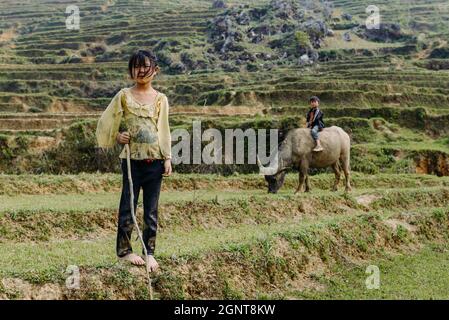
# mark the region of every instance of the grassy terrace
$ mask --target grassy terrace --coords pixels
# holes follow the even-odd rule
[[[296,70],[279,70],[281,75],[274,80],[266,73],[242,75],[214,73],[215,80],[209,81],[212,75],[170,76],[162,76],[155,84],[169,95],[174,104],[198,104],[203,105],[205,100],[207,105],[268,103],[265,97],[269,94],[277,103],[290,104],[293,99],[298,103],[305,104],[304,100],[312,91],[329,96],[322,99],[328,104],[346,105],[348,101],[354,105],[381,106],[383,102],[391,100],[404,105],[445,108],[448,104],[447,99],[448,90],[445,84],[449,73],[441,72],[436,74],[429,71],[422,71],[412,67],[402,70],[388,71],[389,61],[379,60],[380,68],[372,62],[349,62],[325,63],[304,73]],[[126,70],[123,64],[114,71],[107,68],[107,64],[97,64],[85,69],[73,67],[52,67],[38,66],[42,70],[7,67],[9,72],[3,74],[0,86],[3,90],[2,99],[3,103],[18,103],[30,100],[45,109],[49,107],[47,101],[70,101],[73,105],[80,104],[91,109],[103,109],[110,96],[121,87],[132,85],[126,81]],[[252,100],[232,98],[233,92],[254,96]],[[108,96],[101,96],[94,88],[99,87]],[[189,95],[195,93],[196,98]],[[260,91],[265,91],[264,96]]]
[[[178,75],[165,71],[155,80],[155,88],[167,94],[171,105],[171,128],[191,128],[192,120],[201,120],[205,128],[278,128],[282,130],[303,126],[309,95],[320,95],[327,125],[339,125],[351,135],[352,193],[344,193],[342,181],[338,192],[330,192],[334,177],[327,171],[312,172],[310,193],[293,194],[298,182],[298,173],[287,173],[284,186],[277,195],[268,194],[265,179],[247,168],[217,169],[221,174],[180,173],[187,169],[178,165],[173,176],[164,180],[159,209],[157,251],[162,270],[151,278],[157,299],[269,299],[349,299],[448,298],[447,274],[449,226],[449,70],[427,70],[434,49],[446,49],[449,41],[449,4],[444,0],[377,0],[383,22],[399,23],[406,34],[425,35],[413,48],[406,42],[383,43],[365,40],[351,33],[352,42],[342,40],[351,23],[341,19],[341,13],[353,14],[353,22],[364,23],[369,0],[334,0],[335,37],[327,37],[319,51],[320,61],[313,66],[293,67],[283,60],[269,69],[260,66],[257,72],[225,72],[211,68]],[[143,269],[117,262],[114,251],[117,213],[121,187],[120,173],[28,174],[58,168],[64,173],[95,158],[92,144],[95,121],[117,91],[132,84],[127,78],[127,56],[137,48],[166,47],[162,51],[176,63],[183,52],[200,60],[211,46],[207,41],[207,20],[220,13],[208,0],[157,1],[125,0],[78,1],[82,23],[79,32],[65,29],[65,1],[40,2],[21,0],[0,3],[0,171],[26,174],[0,174],[0,299],[149,299]],[[381,269],[381,289],[368,291],[364,284],[366,266],[375,264]],[[68,290],[65,285],[67,266],[78,265],[81,276],[81,290]],[[225,1],[230,5],[246,4],[257,7],[270,1]],[[261,45],[250,48],[253,52],[272,52]],[[138,214],[142,215],[142,203],[139,199]],[[133,242],[136,253],[140,251],[139,243]],[[448,58],[437,58],[443,64]],[[255,64],[266,63],[259,58]]]
[[[38,22],[31,19],[39,17],[49,10],[55,13],[63,13],[64,4],[53,3],[49,8],[40,7],[26,10],[32,4],[26,2],[7,6],[3,12],[4,17],[15,17],[10,22],[17,21],[21,27],[12,42],[14,47],[6,50],[11,57],[24,59],[22,65],[13,64],[1,66],[3,72],[0,88],[3,92],[0,107],[7,111],[19,111],[24,103],[45,110],[55,101],[81,106],[85,109],[102,109],[111,95],[119,88],[127,85],[125,64],[119,60],[102,63],[82,63],[74,65],[45,64],[45,59],[56,56],[57,51],[66,48],[65,54],[77,53],[91,43],[104,43],[109,36],[126,32],[126,40],[114,46],[128,52],[139,46],[151,46],[149,40],[162,38],[168,41],[179,39],[192,41],[191,46],[204,47],[204,21],[220,11],[211,10],[209,1],[149,3],[148,8],[137,1],[99,1],[80,5],[83,27],[79,32],[71,32],[64,29],[64,19],[49,18]],[[162,76],[157,83],[158,87],[169,95],[174,104],[250,104],[255,102],[267,104],[268,97],[275,103],[290,104],[294,101],[301,101],[313,92],[329,96],[324,98],[326,103],[345,107],[349,102],[364,107],[379,106],[389,101],[408,106],[424,106],[432,109],[440,101],[440,109],[449,104],[446,100],[448,91],[444,84],[448,76],[447,72],[429,72],[412,66],[411,62],[403,59],[395,60],[389,55],[379,54],[369,57],[358,57],[348,54],[341,60],[328,62],[310,70],[277,68],[279,74],[287,74],[298,79],[297,84],[285,85],[281,76],[277,80],[276,86],[263,95],[259,91],[267,91],[266,82],[273,79],[267,74],[223,74],[226,80],[213,81],[220,73],[183,76]],[[437,9],[439,17],[444,20],[447,16],[447,6],[444,1],[436,0],[425,6],[414,0],[405,6],[399,1],[378,3],[387,22],[396,15],[403,25],[403,15],[410,11],[416,19],[423,19]],[[335,1],[335,7],[341,12],[349,12],[355,15],[363,15],[367,1]],[[324,46],[323,50],[333,49],[343,52],[349,48],[344,47],[338,35]],[[357,39],[347,45],[369,50],[381,45]],[[235,90],[241,95],[253,95],[253,100],[237,97],[237,99],[217,98],[232,94]],[[37,59],[38,65],[28,69],[28,59]],[[145,12],[145,8],[153,13],[149,18]],[[303,79],[308,79],[309,87],[302,83]],[[25,26],[30,26],[32,31],[24,31]],[[188,83],[180,87],[179,82]],[[92,88],[102,89],[99,93]],[[437,29],[444,34],[444,28]],[[318,76],[320,80],[310,81]],[[398,67],[391,70],[396,62]],[[282,97],[276,97],[277,91]],[[439,19],[432,19],[436,24]]]
[[[430,299],[448,299],[447,286],[447,273],[444,271],[448,262],[448,248],[444,245],[427,245],[418,252],[410,256],[406,255],[373,260],[369,264],[378,266],[381,273],[379,290],[367,290],[365,285],[367,264],[349,270],[340,265],[333,270],[334,274],[333,279],[322,276],[319,277],[319,283],[329,289],[324,292],[319,292],[310,290],[305,292],[292,291],[291,295],[296,298],[309,299]]]
[[[197,298],[205,294],[210,297],[261,297],[262,292],[274,297],[325,297],[341,291],[342,296],[351,296],[344,284],[326,282],[337,267],[342,272],[354,272],[345,263],[361,268],[372,260],[387,259],[394,253],[412,250],[418,242],[441,241],[445,235],[443,224],[447,223],[449,188],[440,185],[442,181],[433,177],[423,180],[404,175],[400,180],[393,176],[374,177],[358,176],[355,181],[394,186],[396,181],[402,182],[403,188],[385,189],[369,188],[370,183],[348,195],[320,190],[295,197],[287,190],[273,196],[258,190],[247,190],[236,192],[240,183],[233,184],[232,192],[210,189],[197,195],[186,187],[172,191],[165,191],[162,199],[157,257],[163,262],[161,272],[154,276],[154,285],[158,298]],[[6,285],[1,292],[10,298],[36,294],[44,284],[57,288],[62,294],[56,297],[89,298],[144,298],[141,270],[118,263],[114,257],[115,221],[114,205],[118,202],[118,193],[90,193],[86,194],[48,195],[12,196],[2,196],[0,243],[0,275],[6,282],[13,278],[30,283],[33,288],[25,293]],[[74,264],[81,268],[82,291],[72,292],[63,289],[65,267]],[[194,278],[184,277],[186,267],[192,275],[198,275],[198,267],[208,274],[214,274],[214,284],[203,282],[200,288],[193,289]],[[248,277],[249,282],[243,286],[234,280],[241,276]],[[125,277],[130,288],[123,291],[124,285],[115,277]],[[401,289],[400,285],[386,289],[393,296]],[[35,177],[56,183],[61,177]],[[312,259],[319,259],[320,269],[314,269]],[[416,297],[413,292],[403,292],[402,297]],[[272,208],[269,215],[261,213],[261,208]],[[93,287],[93,277],[99,277],[98,287]],[[231,268],[233,276],[224,268],[224,263]],[[318,180],[326,180],[328,176],[319,176]],[[207,183],[208,179],[200,178],[199,182]],[[356,281],[357,273],[349,279]],[[70,185],[62,180],[62,187]],[[245,178],[243,186],[249,182]]]

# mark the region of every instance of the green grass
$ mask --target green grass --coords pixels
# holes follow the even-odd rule
[[[373,150],[381,148],[385,148],[392,149],[407,151],[439,151],[449,153],[449,145],[444,144],[439,141],[403,141],[399,142],[393,141],[389,142],[385,141],[380,143],[369,143],[363,144],[363,147],[369,149]]]
[[[45,274],[63,270],[66,266],[71,265],[100,267],[114,264],[117,260],[115,254],[115,235],[110,235],[93,241],[86,240],[82,241],[64,240],[35,243],[0,243],[0,275],[14,275],[24,277],[28,274]],[[213,250],[231,250],[237,246],[243,246],[279,233],[292,231],[311,226],[315,227],[329,223],[334,223],[350,215],[325,218],[318,223],[312,219],[302,221],[298,223],[277,223],[266,225],[241,225],[233,228],[223,229],[200,230],[185,232],[165,232],[161,230],[158,235],[156,257],[169,258],[175,255],[179,257],[185,256],[190,257],[206,253]],[[139,253],[141,247],[139,243],[134,241],[135,252]]]
[[[331,278],[324,276],[319,280],[326,288],[324,292],[313,291],[303,292],[296,292],[296,297],[310,299],[445,299],[449,299],[449,275],[448,271],[449,259],[449,249],[447,245],[426,245],[420,251],[409,254],[401,254],[385,259],[364,262],[361,266],[349,269],[341,265],[335,268]],[[365,282],[369,274],[365,273],[369,265],[378,266],[380,273],[380,284],[379,289],[367,289]]]
[[[120,174],[100,174],[96,173],[88,174],[84,173],[77,175],[69,175],[65,174],[57,175],[42,174],[38,175],[25,174],[21,175],[0,175],[0,196],[8,204],[18,199],[13,196],[24,196],[24,203],[29,199],[26,195],[66,195],[68,200],[75,194],[86,194],[89,198],[89,194],[116,193],[120,192],[122,179]],[[227,192],[234,189],[245,190],[259,190],[266,191],[266,183],[262,175],[256,174],[234,175],[224,176],[216,174],[185,174],[175,173],[170,178],[164,179],[162,197],[168,191],[193,191],[196,187],[198,195],[208,190],[223,190]],[[449,177],[437,177],[433,175],[411,174],[389,174],[381,173],[372,175],[352,172],[351,181],[355,189],[400,187],[405,188],[412,188],[420,186],[449,186]],[[311,176],[310,180],[315,193],[318,189],[329,190],[334,178],[334,174],[324,173]],[[298,182],[298,174],[293,172],[286,175],[285,184],[281,191],[292,189],[296,187]]]
[[[339,237],[370,260],[355,268],[336,264],[332,274],[317,278],[327,289],[323,292],[296,292],[296,297],[323,299],[448,298],[448,247],[428,246],[418,252],[381,259],[369,255],[376,244],[376,236],[366,219],[374,215],[385,218],[395,215],[399,217],[430,214],[434,220],[421,226],[424,237],[446,228],[449,178],[410,174],[387,174],[415,172],[417,164],[414,159],[429,160],[429,166],[437,166],[448,159],[449,149],[447,122],[449,110],[449,71],[429,71],[419,67],[427,60],[425,52],[398,55],[390,50],[406,44],[368,42],[352,34],[353,42],[342,41],[342,30],[336,30],[334,38],[327,38],[320,52],[331,59],[306,68],[279,66],[257,72],[226,73],[221,70],[210,70],[178,75],[161,74],[155,82],[155,87],[168,95],[171,106],[211,104],[218,109],[229,105],[254,106],[249,113],[265,111],[250,118],[237,113],[230,116],[172,114],[173,128],[190,128],[192,118],[200,119],[209,126],[221,129],[228,127],[289,128],[302,125],[309,95],[319,95],[328,123],[340,125],[353,133],[353,169],[371,173],[386,172],[373,175],[352,173],[353,192],[349,195],[329,192],[333,179],[332,173],[311,176],[312,193],[292,196],[298,180],[297,173],[287,174],[285,185],[277,195],[267,195],[264,178],[256,174],[227,176],[191,174],[177,174],[165,180],[163,186],[157,256],[169,265],[174,255],[196,260],[200,269],[209,262],[202,260],[210,254],[216,258],[230,252],[244,255],[252,245],[270,251],[270,240],[282,238],[313,251],[319,249],[322,260],[330,259],[326,250]],[[82,31],[62,35],[63,22],[50,17],[66,8],[64,3],[55,3],[49,7],[34,3],[0,3],[3,19],[2,28],[14,31],[13,42],[3,42],[0,56],[0,112],[20,110],[25,106],[46,110],[55,101],[98,111],[104,109],[116,89],[131,85],[126,79],[126,62],[130,52],[141,46],[153,49],[148,40],[180,41],[178,46],[168,45],[165,51],[177,61],[181,52],[189,52],[197,60],[209,46],[204,35],[205,21],[219,12],[210,9],[211,1],[175,0],[159,2],[146,7],[138,0],[117,3],[106,8],[103,0],[79,3],[83,13]],[[37,282],[62,281],[67,264],[107,271],[115,264],[115,215],[120,200],[121,175],[81,174],[77,175],[0,175],[0,276],[19,276]],[[417,1],[378,0],[383,22],[399,22],[406,31],[414,34],[425,33],[430,52],[439,40],[446,39],[448,34],[449,4],[444,0]],[[17,134],[8,126],[29,129],[22,138],[51,134],[36,130],[62,126],[62,118],[41,115],[30,122],[27,117],[4,115],[0,125],[6,126],[4,138]],[[116,50],[118,55],[100,63],[58,64],[68,55],[86,53],[85,45],[94,43],[102,44],[123,32],[128,38],[122,43],[107,46],[108,54]],[[16,150],[13,144],[2,146],[2,155],[16,155],[2,162],[2,170],[16,169],[25,172],[41,172],[47,163],[33,154],[26,160],[27,148]],[[353,13],[354,21],[364,23],[368,0],[335,0],[337,18],[344,12]],[[379,265],[381,272],[381,288],[377,291],[364,289],[365,269],[367,263]],[[404,228],[400,228],[385,240],[406,245],[411,236]],[[78,168],[81,160],[92,159],[92,153],[76,155],[82,142],[75,138],[72,159]],[[280,265],[287,260],[264,253],[250,257],[268,264],[274,261]],[[372,195],[380,197],[365,207],[356,201],[360,195]],[[231,281],[225,297],[247,297],[232,287]],[[250,52],[273,52],[261,44],[247,47]],[[70,166],[61,162],[54,166],[62,172],[73,172]],[[325,238],[318,230],[334,230],[333,237]],[[379,130],[373,127],[374,119],[384,121]],[[361,215],[356,224],[348,224],[353,215]],[[270,1],[242,1],[256,6]],[[151,31],[152,39],[146,39],[142,27]],[[409,17],[418,25],[416,30],[410,30]],[[95,123],[94,115],[81,116]],[[280,276],[282,268],[269,276]],[[236,5],[242,3],[233,0],[226,3]]]
[[[203,193],[181,192],[167,192],[159,207],[159,228],[165,232],[184,232],[191,233],[212,230],[226,230],[246,225],[259,226],[296,221],[312,218],[318,222],[322,219],[335,216],[375,211],[398,213],[405,210],[413,211],[425,206],[432,207],[436,205],[443,207],[449,204],[447,187],[436,186],[430,187],[423,186],[411,188],[398,188],[359,189],[348,194],[343,191],[337,192],[318,190],[312,193],[293,194],[293,190],[284,190],[277,195],[268,194],[260,190],[244,190],[240,192],[209,190]],[[0,242],[11,243],[18,241],[51,242],[68,240],[79,241],[100,239],[115,232],[119,198],[117,194],[105,194],[77,195],[50,195],[17,197],[0,197],[3,202],[0,217]],[[35,205],[41,203],[40,207]],[[139,219],[141,214],[139,209]]]
[[[334,37],[329,37],[325,39],[324,44],[321,50],[340,49],[374,49],[390,47],[397,47],[401,46],[401,43],[378,43],[370,41],[365,40],[353,33],[351,33],[351,41],[346,41],[343,39],[343,35],[347,30],[343,31],[335,31]]]
[[[314,192],[293,197],[291,189],[282,190],[279,195],[267,195],[265,190],[227,190],[173,191],[163,192],[162,205],[190,203],[196,195],[200,207],[193,206],[194,210],[209,210],[205,204],[210,205],[211,212],[190,212],[178,209],[163,213],[163,227],[159,229],[156,256],[162,263],[163,275],[177,274],[178,261],[194,261],[200,264],[204,263],[203,259],[221,259],[222,255],[233,254],[242,259],[241,263],[265,258],[251,254],[255,247],[267,251],[267,263],[281,266],[288,260],[274,256],[270,253],[272,241],[287,240],[295,251],[300,246],[312,251],[318,250],[324,262],[332,264],[331,242],[340,237],[347,243],[340,248],[351,246],[369,256],[381,249],[374,241],[379,234],[390,242],[408,243],[412,239],[419,239],[405,231],[389,233],[381,221],[393,217],[403,217],[402,212],[407,211],[408,218],[419,219],[427,215],[442,225],[447,221],[447,201],[438,201],[448,189],[441,186],[441,179],[432,176],[398,175],[360,176],[356,178],[366,183],[385,184],[394,187],[395,180],[398,187],[390,189],[380,188],[359,189],[347,196],[342,192],[335,193],[318,189]],[[68,238],[61,233],[55,238],[33,241],[4,241],[0,243],[0,277],[16,277],[36,283],[63,282],[66,276],[64,272],[68,265],[77,265],[83,270],[94,270],[114,273],[117,261],[115,255],[115,230],[97,228],[89,231],[88,237],[80,239],[76,237]],[[102,192],[84,194],[8,196],[0,196],[1,212],[21,211],[33,214],[50,212],[55,215],[71,210],[78,211],[117,207],[119,194]],[[236,216],[235,223],[228,223],[234,215],[245,215],[245,209],[263,208],[261,215],[273,205],[288,207],[289,212],[285,212],[285,219],[278,218],[274,212],[267,212],[270,218],[258,220],[255,212],[249,212],[246,217]],[[352,204],[353,198],[363,194],[380,194],[381,199],[373,201],[369,209]],[[304,200],[310,201],[318,210],[310,214],[297,213],[296,200],[299,204]],[[188,230],[176,222],[165,223],[166,214],[188,218],[184,223],[190,225]],[[226,216],[221,218],[219,209],[230,208],[233,202],[239,210],[235,212],[226,212]],[[203,182],[208,179],[212,181],[223,178],[211,175],[203,177]],[[189,181],[199,175],[186,175],[178,179]],[[331,179],[332,175],[318,175],[317,181]],[[133,239],[135,252],[140,252],[140,244]],[[33,179],[43,179],[48,183],[53,176],[42,176]],[[87,175],[82,178],[95,180],[95,175]],[[236,182],[242,176],[232,176]],[[418,188],[417,182],[422,183],[422,187]],[[253,174],[254,179],[262,178]],[[410,187],[400,188],[402,184]],[[68,180],[58,177],[63,182]]]
[[[72,194],[54,195],[56,194],[45,195],[0,196],[0,212],[46,212],[69,212],[73,211],[80,212],[92,210],[110,209],[117,208],[119,203],[121,194],[114,192],[109,193]],[[186,191],[171,191],[161,192],[160,201],[161,204],[179,202],[210,200],[223,201],[233,199],[245,199],[251,196],[267,197],[267,192],[264,190],[242,190],[238,192],[232,191],[208,190]],[[278,195],[273,195],[272,198],[277,198],[283,195],[293,193],[288,190],[284,190]],[[139,196],[139,205],[142,205],[142,195]],[[328,193],[326,190],[322,192]]]
[[[109,193],[71,194],[55,195],[57,194],[44,195],[0,196],[0,213],[27,212],[31,213],[36,212],[47,212],[51,213],[66,212],[83,212],[91,210],[113,209],[118,207],[121,193]],[[161,192],[160,200],[160,204],[180,203],[185,202],[214,200],[217,204],[252,197],[258,199],[266,200],[291,199],[295,190],[283,187],[277,194],[268,194],[265,189],[236,190],[211,190],[183,191],[169,191]],[[365,194],[377,194],[387,196],[392,193],[397,192],[401,192],[405,194],[417,192],[416,186],[410,187],[395,187],[391,184],[388,188],[384,187],[374,188],[359,188],[352,191],[347,195],[353,197]],[[338,197],[344,195],[343,188],[337,192],[326,190],[315,189],[309,193],[301,193],[296,195],[296,199],[301,200],[311,198],[327,196],[334,196]],[[421,183],[420,192],[429,192],[442,190],[443,186],[432,186],[428,187]],[[142,195],[139,198],[139,205],[142,205]]]
[[[385,230],[389,230],[380,222],[399,215],[397,211],[384,212],[380,211],[373,212],[351,212],[344,214],[322,218],[318,221],[313,218],[306,218],[300,221],[255,225],[241,225],[225,229],[198,230],[193,232],[171,231],[166,232],[161,230],[158,236],[156,257],[166,262],[172,259],[202,259],[211,253],[234,252],[245,255],[250,247],[256,245],[269,245],[274,238],[283,238],[290,242],[294,247],[303,246],[309,250],[320,250],[323,246],[329,250],[329,245],[339,237],[350,235],[350,240],[343,237],[347,243],[339,248],[346,250],[348,245],[353,246],[367,255],[373,254],[383,246],[376,245],[376,237],[372,238],[372,232],[383,237],[388,241],[407,243],[412,235],[407,233],[401,237],[392,238]],[[69,265],[76,265],[83,268],[109,268],[116,264],[115,251],[115,235],[107,235],[93,241],[53,240],[55,241],[21,243],[13,242],[0,243],[0,275],[4,277],[14,276],[35,282],[60,281],[64,278],[64,270]],[[426,219],[447,219],[447,215],[435,217],[434,211],[442,208],[422,208],[411,214],[417,219],[425,219],[420,223],[427,224]],[[134,248],[136,252],[140,252],[140,245],[134,241]],[[329,260],[329,253],[322,252],[322,259]],[[368,248],[374,244],[377,248]]]

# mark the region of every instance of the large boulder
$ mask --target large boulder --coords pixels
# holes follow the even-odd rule
[[[343,13],[341,16],[343,20],[351,21],[352,19],[352,15],[348,13]]]
[[[309,20],[303,23],[302,26],[302,30],[303,30],[309,35],[312,46],[317,49],[321,47],[322,39],[327,35],[328,31],[328,30],[327,26],[325,22],[321,20],[317,20],[309,19]]]
[[[343,35],[343,40],[348,42],[352,41],[352,40],[351,36],[349,32],[345,32]]]
[[[236,18],[237,23],[240,25],[248,25],[250,23],[251,19],[248,13],[244,12],[241,12]]]
[[[176,63],[172,63],[169,68],[169,72],[176,74],[178,74],[185,73],[187,70],[186,66],[181,62],[174,62]]]
[[[440,48],[437,48],[433,50],[429,56],[429,58],[436,59],[449,59],[449,47],[444,47]]]
[[[360,37],[370,41],[383,42],[388,43],[398,41],[404,41],[410,38],[410,37],[404,34],[401,29],[400,25],[395,23],[381,23],[378,29],[367,29],[366,26],[361,26],[355,30]]]

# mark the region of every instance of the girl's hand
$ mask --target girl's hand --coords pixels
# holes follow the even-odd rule
[[[127,132],[121,132],[123,133],[118,133],[116,139],[119,144],[128,144],[130,141],[130,134]]]
[[[166,177],[170,176],[172,174],[172,170],[171,159],[166,159],[164,162],[164,166],[165,170],[163,176]]]

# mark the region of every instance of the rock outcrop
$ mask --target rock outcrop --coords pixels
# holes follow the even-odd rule
[[[326,20],[332,15],[332,6],[325,1],[322,5],[321,10],[307,10],[296,1],[286,0],[273,0],[268,4],[261,7],[251,7],[247,5],[236,6],[228,9],[208,22],[208,41],[212,44],[213,50],[210,54],[217,55],[219,59],[226,62],[224,66],[229,70],[229,64],[242,65],[250,61],[264,67],[268,66],[267,60],[283,62],[287,61],[297,65],[307,65],[315,62],[318,57],[316,50],[322,46],[323,39],[327,36],[332,36],[333,32],[328,28]],[[264,46],[268,48],[266,52],[257,52]],[[258,69],[252,65],[251,70]]]

